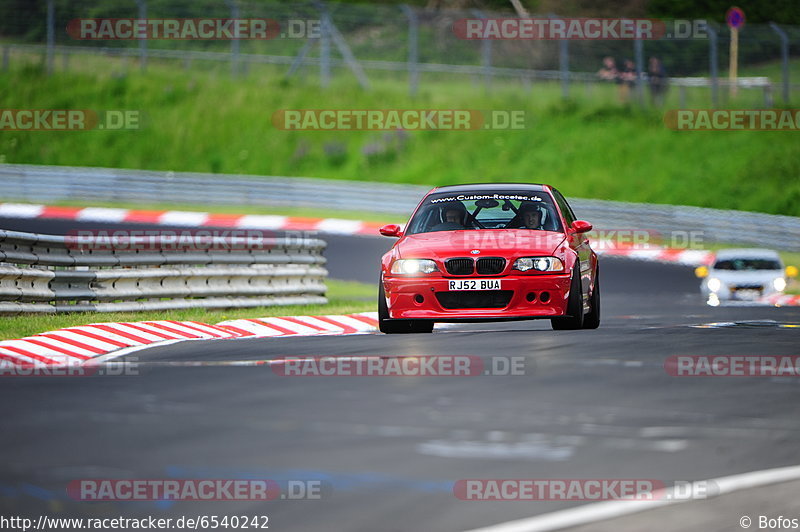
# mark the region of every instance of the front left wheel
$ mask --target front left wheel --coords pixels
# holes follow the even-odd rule
[[[585,315],[582,327],[585,329],[598,329],[600,322],[600,296],[599,273],[599,265],[595,268],[594,287],[590,300],[590,312]]]
[[[583,328],[584,319],[582,295],[580,271],[578,262],[576,262],[572,277],[566,312],[567,316],[552,318],[551,323],[552,329],[557,330],[574,330]]]

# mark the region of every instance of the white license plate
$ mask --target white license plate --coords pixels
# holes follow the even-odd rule
[[[741,300],[752,301],[757,299],[761,297],[761,291],[754,289],[739,289],[734,292],[736,298]]]
[[[501,290],[501,279],[460,279],[458,280],[448,280],[448,291],[474,290]]]

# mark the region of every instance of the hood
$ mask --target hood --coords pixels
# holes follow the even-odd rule
[[[566,237],[565,233],[522,229],[484,229],[480,230],[446,231],[418,234],[405,236],[395,249],[399,258],[418,258],[441,259],[458,256],[476,257],[499,256],[507,257],[518,256],[553,255]],[[472,250],[479,250],[481,254],[471,254]]]

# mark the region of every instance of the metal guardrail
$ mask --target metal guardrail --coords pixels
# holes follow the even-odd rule
[[[734,84],[743,88],[764,88],[773,86],[769,77],[739,77],[732,82],[728,79],[721,79],[716,82],[721,86],[729,86]],[[670,84],[689,87],[710,87],[713,83],[713,79],[706,77],[681,77],[677,78],[667,78]]]
[[[715,87],[728,87],[735,85],[740,88],[747,89],[763,89],[764,106],[770,107],[774,106],[773,85],[769,77],[739,77],[733,81],[726,79],[713,79],[709,77],[675,77],[666,79],[667,83],[678,88],[679,92],[679,104],[682,108],[686,107],[687,97],[685,89],[695,87]]]
[[[360,210],[407,214],[431,187],[362,182],[349,182],[313,178],[162,172],[99,168],[26,165],[0,165],[0,180],[3,184],[2,194],[5,198],[40,202],[55,201],[68,199],[125,202],[260,205]]]
[[[569,199],[577,217],[591,221],[596,228],[602,230],[614,229],[655,231],[660,233],[677,247],[690,246],[703,246],[709,243],[737,243],[789,251],[800,251],[800,217],[773,215],[746,211],[724,210],[685,206],[658,204],[648,204],[582,199]]]
[[[3,194],[9,199],[39,202],[66,200],[125,202],[260,205],[340,209],[408,215],[430,188],[425,186],[304,178],[161,172],[113,169],[24,165],[0,165],[0,182],[4,183]],[[800,252],[800,218],[751,212],[656,204],[646,204],[571,198],[570,203],[578,216],[592,222],[598,230],[631,229],[656,231],[666,234],[677,231],[699,232],[700,243],[717,242],[748,244]]]
[[[86,246],[86,241],[70,236],[58,236],[0,230],[0,314],[27,312],[50,313],[93,311],[98,312],[183,309],[198,307],[210,309],[299,304],[326,304],[324,241],[314,238],[269,237],[260,239],[242,238],[231,239],[209,238],[190,249],[176,249],[158,245],[152,249],[152,240],[130,239],[124,249]]]

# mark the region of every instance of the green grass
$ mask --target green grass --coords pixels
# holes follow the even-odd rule
[[[675,132],[664,127],[661,110],[630,108],[617,104],[614,86],[573,84],[570,101],[562,102],[557,83],[533,83],[528,91],[520,83],[496,81],[489,91],[480,80],[464,76],[461,82],[424,74],[419,96],[410,98],[405,75],[370,73],[373,86],[369,92],[359,89],[348,72],[335,75],[329,90],[319,89],[315,75],[283,81],[285,69],[266,65],[253,66],[245,79],[231,81],[227,65],[205,65],[197,61],[189,71],[154,59],[145,75],[131,62],[99,57],[73,58],[68,72],[59,72],[48,78],[42,74],[39,57],[14,55],[9,72],[0,78],[0,94],[5,108],[78,109],[137,109],[146,115],[139,131],[43,132],[0,132],[0,162],[76,165],[241,174],[301,176],[431,185],[481,181],[519,181],[552,183],[570,197],[679,204],[800,215],[800,144],[797,132]],[[271,117],[276,110],[301,108],[441,108],[526,111],[527,129],[496,131],[409,131],[406,136],[374,131],[283,131],[272,126]],[[736,107],[764,107],[760,90],[741,90]],[[687,90],[687,107],[708,107],[708,90]],[[678,107],[678,91],[672,88],[666,108]],[[392,199],[376,197],[375,212]]]
[[[328,305],[301,305],[222,310],[189,309],[158,312],[128,313],[84,313],[49,315],[26,314],[4,317],[0,320],[0,340],[19,338],[62,328],[100,322],[128,322],[158,320],[189,320],[212,324],[231,319],[298,315],[343,314],[376,311],[376,287],[369,284],[348,281],[326,280]]]

